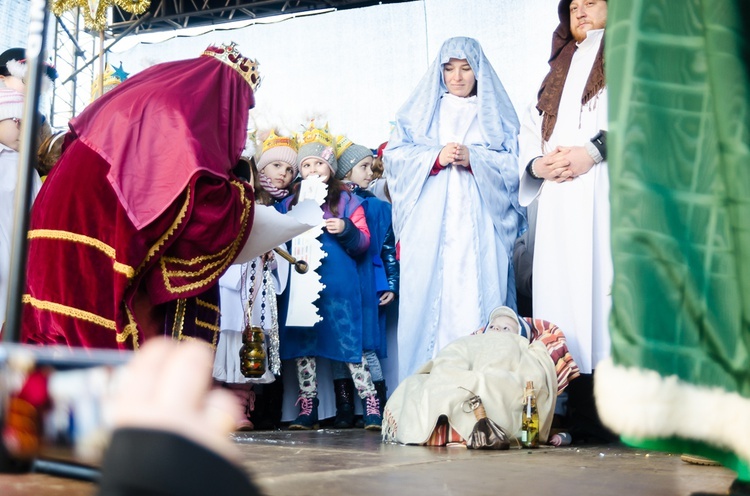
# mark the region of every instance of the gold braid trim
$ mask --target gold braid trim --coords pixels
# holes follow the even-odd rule
[[[203,344],[207,346],[211,349],[215,351],[216,346],[215,341],[214,343],[209,343],[206,341],[202,339],[191,336],[184,335],[181,338],[182,341],[194,341]],[[217,337],[217,334],[213,335]],[[214,341],[217,339],[215,338],[214,337]]]
[[[211,345],[212,349],[216,349],[218,342],[220,334],[220,322],[221,312],[219,307],[215,305],[209,303],[199,298],[195,298],[198,305],[208,308],[214,311],[215,315],[214,326],[216,330],[213,335]]]
[[[136,350],[139,348],[138,337],[138,332],[137,325],[133,316],[130,310],[127,305],[123,303],[129,323],[125,327],[122,333],[116,333],[116,339],[118,343],[124,343],[128,337],[132,336],[133,345],[133,349]]]
[[[216,260],[203,266],[202,268],[196,271],[171,271],[166,268],[166,263],[183,264],[193,264],[199,262],[196,258],[194,261],[188,261],[172,258],[174,257],[163,257],[161,264],[166,277],[197,277],[201,275],[216,266],[222,264],[225,258],[226,253],[234,246],[229,245],[219,253],[210,256],[200,257],[205,260],[212,259],[216,259]]]
[[[200,320],[196,318],[196,325],[210,330],[215,333],[221,332],[219,326],[208,323]]]
[[[159,260],[165,288],[172,293],[185,293],[201,287],[207,286],[221,275],[236,257],[236,255],[240,248],[240,241],[244,236],[244,234],[247,229],[248,220],[252,207],[252,203],[245,194],[244,186],[238,181],[233,180],[229,182],[240,191],[244,207],[240,221],[241,228],[236,239],[218,254],[195,257],[193,260],[182,260],[171,257],[163,257]],[[165,262],[180,263],[190,265],[198,261],[215,258],[222,255],[223,258],[196,272],[187,272],[171,273],[166,268]],[[174,286],[170,283],[169,275],[179,274],[182,276],[195,277],[218,264],[219,266],[217,269],[203,279],[198,281],[180,286]],[[224,255],[228,250],[228,254]]]
[[[200,306],[207,308],[216,312],[220,315],[220,307],[216,305],[210,303],[206,301],[199,298],[196,298],[196,303]]]
[[[177,299],[176,304],[174,319],[172,330],[172,339],[178,341],[182,340],[187,336],[183,336],[184,321],[186,308],[186,299]]]
[[[188,186],[185,201],[181,209],[173,223],[168,229],[156,242],[149,250],[145,258],[136,271],[136,273],[140,273],[143,269],[148,261],[161,249],[161,247],[166,241],[177,229],[184,219],[191,199],[191,192]]]
[[[166,256],[162,258],[169,263],[185,265],[194,265],[201,262],[222,257],[225,253],[231,249],[231,245],[230,244],[218,253],[198,256],[188,260],[172,257]]]
[[[218,342],[220,334],[220,327],[219,328],[220,318],[220,313],[216,314],[215,322],[215,326],[219,331],[219,332],[214,332],[212,339],[211,345],[212,349],[216,349]]]
[[[26,293],[22,298],[23,303],[29,304],[35,308],[60,314],[74,318],[84,320],[111,330],[116,330],[116,326],[115,322],[90,312],[53,302],[39,300]]]
[[[128,278],[132,278],[136,271],[129,265],[121,263],[116,260],[116,250],[100,240],[84,235],[60,230],[38,229],[29,231],[28,235],[28,239],[46,239],[70,241],[70,242],[83,244],[99,250],[113,260],[113,269],[117,272],[123,274]]]

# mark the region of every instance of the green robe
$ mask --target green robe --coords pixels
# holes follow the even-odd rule
[[[612,0],[608,2],[607,48],[605,56],[609,97],[609,162],[611,182],[612,248],[614,266],[613,305],[611,317],[612,357],[595,372],[595,392],[602,421],[633,446],[709,456],[738,472],[739,480],[750,481],[750,81],[748,69],[750,3],[745,0],[680,0],[648,1]]]

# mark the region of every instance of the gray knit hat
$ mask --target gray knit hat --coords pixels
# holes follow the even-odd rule
[[[299,145],[297,160],[297,164],[301,171],[301,165],[304,160],[310,157],[317,157],[322,159],[327,162],[334,176],[336,174],[338,165],[336,160],[335,143],[333,136],[329,133],[328,124],[323,128],[316,128],[312,120],[308,127],[297,141]]]
[[[4,88],[0,88],[0,120],[3,120],[13,118],[22,118],[23,114],[24,99],[24,95],[12,89],[2,87]]]
[[[316,141],[304,144],[299,147],[299,151],[297,157],[297,164],[300,168],[302,163],[306,158],[313,157],[317,157],[322,159],[327,162],[334,175],[337,173],[338,165],[333,147],[320,142]]]
[[[338,159],[338,170],[335,176],[339,179],[343,179],[359,162],[368,157],[372,157],[373,155],[371,150],[364,146],[356,144],[350,144],[341,154]]]

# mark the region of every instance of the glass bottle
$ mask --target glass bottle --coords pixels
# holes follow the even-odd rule
[[[523,399],[522,429],[521,440],[522,445],[526,448],[534,448],[538,447],[539,439],[539,417],[533,385],[533,381],[527,381]]]
[[[266,355],[264,343],[264,334],[261,327],[248,325],[243,332],[242,340],[243,344],[239,351],[240,359],[240,369],[243,376],[251,378],[257,378],[262,376],[266,370]]]

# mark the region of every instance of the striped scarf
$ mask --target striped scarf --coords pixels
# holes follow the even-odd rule
[[[267,176],[261,172],[258,177],[260,183],[263,188],[269,195],[278,200],[284,198],[289,195],[289,191],[286,189],[280,189],[275,187],[272,183],[271,179]]]

